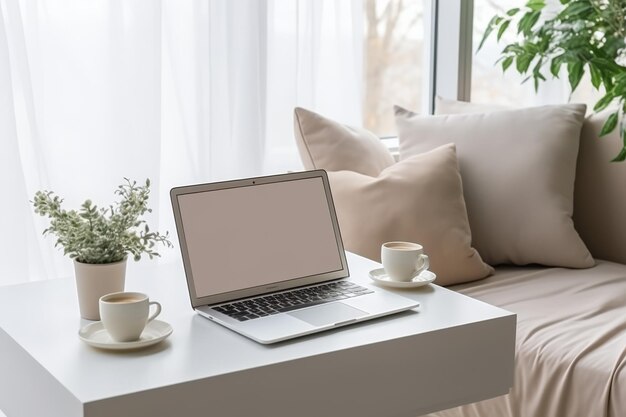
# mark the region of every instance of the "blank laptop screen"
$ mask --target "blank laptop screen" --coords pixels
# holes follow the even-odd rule
[[[196,294],[199,298],[343,269],[341,259],[323,183],[321,178],[308,178],[275,183],[192,193],[177,196]]]

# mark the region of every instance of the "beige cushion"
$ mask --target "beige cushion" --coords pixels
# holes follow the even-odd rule
[[[395,162],[391,154],[377,136],[365,129],[352,127],[341,124],[308,110],[301,108],[295,108],[294,113],[295,135],[298,148],[305,169],[324,169],[328,171],[350,170],[371,176],[376,176],[383,170]]]
[[[615,109],[591,115],[586,119],[582,129],[574,198],[574,221],[577,229],[594,257],[626,264],[626,194],[623,190],[626,183],[626,162],[609,162],[617,155],[623,143],[619,136],[619,129],[604,137],[599,138],[599,133],[606,118]]]
[[[380,245],[387,241],[410,241],[422,244],[430,258],[430,269],[437,274],[437,284],[448,285],[483,278],[492,272],[492,268],[483,262],[479,254],[471,245],[471,234],[462,193],[462,186],[454,145],[448,144],[428,152],[411,157],[385,169],[376,178],[349,171],[328,172],[345,249],[380,262]]]
[[[511,263],[521,265],[536,263],[545,265],[578,268],[593,266],[594,261],[575,229],[572,222],[574,180],[580,133],[586,106],[577,104],[556,106],[546,106],[507,111],[496,111],[488,113],[439,116],[420,116],[398,107],[396,114],[400,144],[400,158],[404,159],[449,142],[456,143],[474,245],[485,261],[493,265]]]
[[[620,191],[626,181],[626,163],[613,163],[609,162],[617,153],[622,145],[618,130],[600,139],[599,133],[606,119],[616,109],[611,109],[600,113],[587,116],[582,127],[575,182],[573,219],[575,227],[594,258],[603,259],[626,264],[626,223],[623,219],[626,212],[626,194]],[[470,103],[444,99],[438,97],[436,103],[436,114],[476,113],[500,110],[505,107],[497,105]]]

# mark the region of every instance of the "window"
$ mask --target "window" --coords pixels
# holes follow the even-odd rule
[[[364,48],[364,73],[363,123],[364,127],[382,136],[393,134],[396,130],[392,108],[397,104],[415,111],[422,111],[423,91],[427,91],[423,86],[425,72],[424,65],[428,61],[424,57],[425,51],[424,0],[365,0],[364,5],[365,25]]]

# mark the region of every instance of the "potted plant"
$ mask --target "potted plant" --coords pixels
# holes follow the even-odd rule
[[[162,244],[168,247],[172,246],[167,233],[163,235],[158,232],[151,232],[146,222],[141,216],[152,210],[148,208],[150,180],[146,180],[145,185],[138,186],[136,182],[125,178],[125,183],[119,186],[115,192],[121,199],[108,207],[98,207],[87,199],[78,210],[66,210],[62,208],[63,200],[50,191],[39,191],[35,194],[33,202],[35,213],[50,218],[50,226],[44,230],[43,235],[51,234],[56,236],[56,246],[63,246],[64,254],[73,259],[81,317],[91,320],[100,320],[98,298],[108,293],[124,291],[124,286],[127,257],[131,255],[136,262],[145,254],[152,258],[160,255],[155,249],[155,244]]]
[[[514,29],[519,36],[518,41],[506,45],[501,54],[500,61],[503,71],[513,68],[521,74],[527,74],[526,80],[533,79],[536,90],[548,72],[558,79],[561,67],[566,67],[570,86],[573,91],[577,88],[585,72],[589,72],[592,84],[597,89],[604,88],[604,96],[594,105],[594,111],[600,111],[606,108],[612,103],[617,102],[615,109],[608,117],[601,131],[601,136],[608,134],[616,128],[620,119],[619,132],[624,144],[613,161],[626,161],[626,125],[621,117],[626,110],[626,6],[623,0],[561,0],[555,11],[554,7],[546,7],[546,0],[527,0],[521,7],[517,7],[495,16],[490,21],[479,46],[479,50],[490,35],[496,34],[498,42],[506,31]]]

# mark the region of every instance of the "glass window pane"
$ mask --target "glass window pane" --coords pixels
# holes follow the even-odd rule
[[[415,111],[421,111],[422,91],[422,78],[425,73],[423,65],[424,39],[424,0],[365,0],[365,25],[364,58],[365,63],[363,115],[363,123],[366,128],[382,136],[394,134],[396,130],[393,113],[393,105],[397,104]]]

